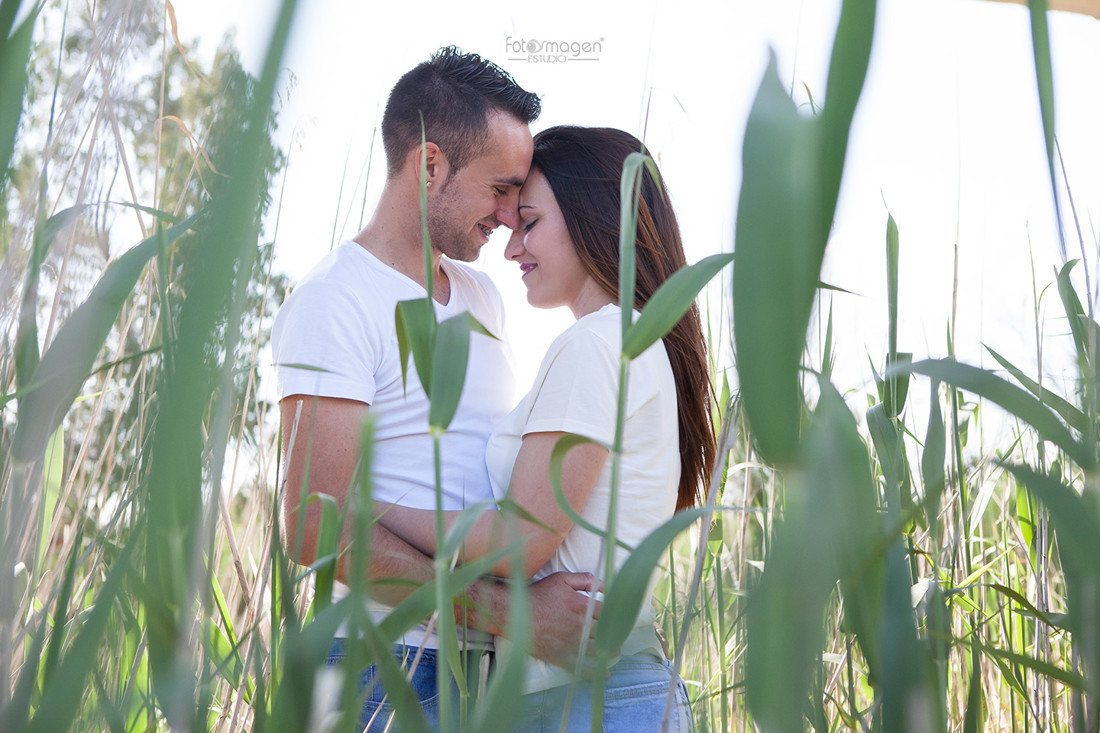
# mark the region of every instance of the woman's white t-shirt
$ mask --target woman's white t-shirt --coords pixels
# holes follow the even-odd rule
[[[614,440],[618,405],[621,355],[621,310],[615,305],[609,305],[578,320],[555,340],[544,358],[531,391],[494,429],[487,445],[486,458],[491,486],[496,499],[504,498],[524,434],[561,431],[585,436],[610,446]],[[680,473],[677,404],[675,382],[663,342],[659,341],[630,363],[616,525],[616,538],[633,548],[674,514]],[[558,571],[589,572],[602,577],[603,554],[601,537],[574,525],[550,559],[535,575],[535,580]],[[606,528],[611,490],[611,460],[609,456],[580,515],[595,527]],[[573,676],[558,667],[532,660],[527,669],[526,692],[568,684]],[[655,645],[652,606],[646,603],[622,654],[636,654]],[[630,556],[626,548],[616,547],[616,569]],[[508,648],[506,640],[496,639],[498,654]]]

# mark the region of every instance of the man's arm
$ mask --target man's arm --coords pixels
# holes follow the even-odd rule
[[[292,559],[305,566],[317,560],[322,508],[319,502],[304,503],[310,493],[323,493],[332,496],[342,511],[348,504],[357,471],[361,425],[367,414],[368,405],[354,400],[298,395],[292,395],[282,400],[283,442],[286,470],[286,488],[282,504],[284,544]],[[372,596],[389,605],[397,605],[418,586],[431,581],[434,575],[432,560],[376,522],[371,529],[368,572],[370,580],[402,579],[412,581],[416,585],[382,583],[372,586]],[[349,511],[341,529],[340,548],[346,548],[353,538],[353,512]],[[337,577],[346,582],[347,558],[345,553],[338,564]],[[305,480],[308,471],[308,487]]]
[[[504,510],[483,512],[466,534],[462,546],[462,561],[468,562],[517,543],[523,558],[523,574],[530,579],[551,558],[574,524],[557,501],[550,483],[550,457],[563,432],[541,432],[524,435],[512,473],[507,495],[534,520],[532,521]],[[578,512],[584,507],[608,458],[609,451],[597,443],[585,443],[568,450],[562,465],[562,490],[566,501]],[[380,522],[424,553],[436,553],[435,511],[375,503]],[[505,557],[489,570],[493,575],[506,576],[512,573],[511,557]],[[444,511],[444,525],[449,530],[461,511]]]
[[[322,510],[318,502],[303,503],[311,492],[331,495],[342,511],[354,497],[351,491],[357,470],[362,421],[367,417],[368,405],[352,400],[291,394],[280,402],[287,485],[282,504],[284,545],[293,560],[306,566],[316,560]],[[533,637],[532,655],[568,668],[578,648],[587,608],[587,597],[576,591],[593,589],[594,580],[590,574],[556,573],[531,586]],[[434,580],[433,560],[376,521],[371,528],[367,570],[373,598],[395,607],[418,587]],[[506,585],[489,580],[480,580],[467,590],[471,605],[455,604],[456,620],[464,616],[471,627],[503,635],[507,619],[508,597]],[[353,540],[353,512],[349,511],[341,531],[340,548],[345,548]],[[347,561],[343,558],[337,567],[337,579],[347,582]],[[413,583],[378,583],[390,579],[404,579]]]

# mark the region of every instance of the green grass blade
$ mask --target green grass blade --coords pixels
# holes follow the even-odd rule
[[[589,443],[595,443],[603,445],[610,451],[611,447],[586,437],[573,434],[567,434],[559,438],[551,452],[549,466],[551,487],[555,498],[559,506],[574,524],[598,536],[605,537],[607,533],[584,519],[570,503],[563,493],[563,468],[565,456],[570,449],[578,445]]]
[[[32,377],[40,362],[37,325],[38,289],[40,269],[58,235],[66,228],[72,225],[86,207],[80,206],[66,209],[44,221],[35,231],[34,242],[26,273],[20,309],[15,352],[16,382],[17,388],[26,389],[32,385]]]
[[[381,638],[391,643],[404,633],[429,616],[436,610],[436,589],[434,584],[425,584],[413,592],[377,625]],[[475,561],[458,566],[448,577],[445,589],[447,597],[454,597],[483,575],[508,552],[497,551]]]
[[[815,235],[818,217],[816,149],[817,131],[810,121],[801,118],[778,77],[776,58],[772,56],[750,112],[743,143],[743,180],[737,212],[733,282],[734,319],[733,333],[744,408],[760,451],[771,461],[785,463],[793,462],[798,447],[802,402],[799,378],[800,361],[825,242]]]
[[[746,616],[747,648],[745,662],[747,700],[757,724],[764,730],[789,731],[802,730],[802,712],[819,664],[824,634],[821,622],[826,605],[839,579],[845,602],[845,629],[856,634],[872,675],[881,668],[880,634],[885,586],[885,566],[875,555],[881,543],[874,488],[869,471],[869,458],[857,428],[841,397],[830,384],[821,380],[822,395],[808,429],[800,464],[811,468],[792,473],[788,480],[785,516],[777,528],[761,581],[752,594]]]
[[[649,583],[660,561],[675,538],[700,517],[706,515],[710,510],[704,507],[681,511],[656,529],[641,542],[619,569],[606,590],[604,603],[596,630],[596,643],[599,650],[616,655],[633,629],[642,605],[648,597]]]
[[[622,313],[622,332],[625,338],[632,321],[636,275],[636,258],[635,249],[640,192],[642,184],[643,166],[647,156],[641,152],[629,154],[624,162],[620,186],[620,233],[619,246],[620,256],[619,279],[619,303]]]
[[[1032,426],[1042,439],[1053,442],[1084,468],[1091,468],[1096,464],[1095,451],[1075,441],[1069,431],[1046,406],[1026,391],[1000,378],[992,372],[961,363],[951,359],[919,361],[910,367],[912,371],[978,395],[992,402]]]
[[[1037,88],[1051,188],[1056,215],[1056,223],[1062,257],[1067,257],[1061,217],[1061,205],[1057,190],[1055,167],[1055,113],[1052,65],[1047,17],[1048,0],[1027,0],[1031,25],[1033,54],[1035,63]]]
[[[305,502],[307,506],[311,503],[317,502],[321,503],[321,514],[317,545],[317,553],[324,556],[310,566],[315,575],[315,587],[313,605],[313,616],[331,604],[341,535],[342,514],[334,498],[328,494],[318,493],[311,493]]]
[[[22,3],[18,0],[3,0],[0,4],[0,80],[0,190],[4,190],[19,128],[28,80],[28,67],[32,53],[33,26],[43,4],[37,1],[19,26],[12,31],[19,7]]]
[[[398,339],[399,355],[401,362],[403,386],[407,389],[407,376],[408,358],[411,353],[418,377],[426,393],[430,396],[432,368],[432,348],[436,324],[435,310],[431,298],[422,298],[398,302],[395,311],[395,320]]]
[[[636,358],[671,329],[689,309],[701,290],[723,267],[733,260],[733,254],[721,254],[708,257],[693,265],[683,268],[675,273],[659,287],[647,303],[636,322],[629,327],[624,340],[622,351],[627,358]]]
[[[908,463],[900,437],[896,428],[888,416],[884,405],[880,403],[869,409],[866,415],[867,424],[886,486],[887,512],[891,522],[897,524],[906,513],[911,503],[906,491],[901,491],[904,485],[907,489]]]
[[[968,643],[977,648],[984,654],[992,658],[1007,661],[1011,663],[1031,670],[1041,676],[1048,677],[1076,690],[1084,690],[1089,689],[1088,681],[1078,673],[1063,668],[1049,662],[1011,651],[988,646],[973,640]]]
[[[927,430],[925,435],[924,450],[921,457],[921,471],[924,490],[924,504],[928,527],[937,546],[939,530],[939,509],[942,495],[946,486],[945,462],[946,458],[946,433],[942,413],[940,408],[939,381],[932,379],[929,402],[930,406]]]
[[[511,646],[506,654],[497,656],[495,669],[484,696],[479,700],[473,722],[472,730],[486,731],[493,730],[511,730],[510,724],[517,714],[521,704],[525,677],[524,670],[530,658],[528,654],[531,637],[531,609],[528,594],[528,581],[519,573],[515,573],[509,583],[509,600],[508,639]],[[518,556],[514,555],[514,567],[518,569],[522,567]]]
[[[979,733],[984,730],[985,718],[985,702],[982,688],[981,657],[977,646],[973,646],[971,650],[971,666],[963,733]]]
[[[819,185],[820,183],[819,229],[816,235],[823,247],[830,228],[839,193],[851,124],[864,85],[871,52],[876,11],[876,0],[844,0],[842,6],[829,66],[826,97],[820,118],[821,123]]]
[[[887,376],[877,384],[880,397],[887,415],[893,419],[901,416],[907,397],[909,385],[909,374],[904,370],[904,366],[912,362],[912,354],[908,352],[899,352],[887,357]]]
[[[1004,467],[1042,501],[1054,523],[1063,564],[1072,566],[1079,571],[1096,578],[1100,578],[1100,566],[1096,562],[1096,558],[1100,558],[1100,528],[1093,513],[1082,498],[1074,490],[1051,477],[1037,472],[1027,467],[1018,465],[1008,465]]]
[[[1042,387],[1016,367],[1004,357],[987,345],[986,349],[996,361],[1018,381],[1027,390],[1041,400],[1043,404],[1049,405],[1071,428],[1083,433],[1088,430],[1088,418],[1083,412],[1057,394]]]
[[[116,601],[122,590],[123,576],[130,571],[133,555],[140,533],[135,534],[112,564],[91,608],[85,617],[83,623],[68,652],[59,663],[50,683],[42,692],[42,698],[29,728],[30,733],[51,733],[70,729],[84,696],[76,692],[84,690],[88,675],[99,665],[98,650]]]
[[[889,214],[887,224],[886,245],[888,326],[889,331],[888,340],[889,357],[892,357],[897,354],[897,328],[898,294],[899,242],[899,232],[893,216]]]
[[[50,438],[45,451],[45,463],[42,480],[42,500],[39,512],[39,540],[35,568],[40,568],[49,539],[49,531],[53,518],[56,505],[61,492],[64,470],[64,426],[59,426]]]
[[[1100,339],[1100,328],[1085,313],[1070,280],[1070,272],[1078,261],[1073,259],[1065,264],[1057,275],[1057,288],[1065,310],[1077,352],[1078,365],[1086,382],[1094,385],[1097,380],[1097,371],[1100,367]]]
[[[456,412],[462,394],[467,370],[471,332],[478,328],[477,321],[467,311],[440,322],[436,331],[432,362],[431,404],[429,411],[429,425],[435,430],[444,430],[448,427]]]
[[[494,502],[490,500],[482,500],[474,503],[466,507],[461,511],[448,530],[440,554],[448,557],[459,551],[467,535],[484,511],[493,511]]]
[[[186,233],[205,212],[199,212],[162,233],[153,236],[126,252],[108,267],[87,298],[62,325],[34,373],[31,390],[20,402],[18,423],[13,440],[13,455],[17,460],[31,461],[41,454],[49,437],[57,428],[75,399],[122,308],[149,260],[161,250]]]

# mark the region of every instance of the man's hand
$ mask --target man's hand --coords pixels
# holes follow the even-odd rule
[[[590,654],[595,634],[596,622],[602,605],[601,601],[591,599],[588,594],[600,590],[594,576],[588,573],[576,573],[558,572],[544,578],[531,585],[529,591],[532,628],[531,655],[571,672],[575,671],[578,653],[583,649],[586,656]],[[592,604],[592,616],[589,620],[589,608]],[[586,631],[587,635],[582,646],[582,636]],[[582,671],[590,666],[582,663]]]

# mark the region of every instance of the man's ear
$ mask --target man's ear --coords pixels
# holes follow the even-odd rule
[[[423,144],[424,158],[424,164],[427,175],[426,182],[438,184],[446,178],[450,168],[446,156],[435,143],[429,141]],[[415,179],[419,184],[421,174],[421,145],[417,145],[410,150],[407,162],[413,168]]]

